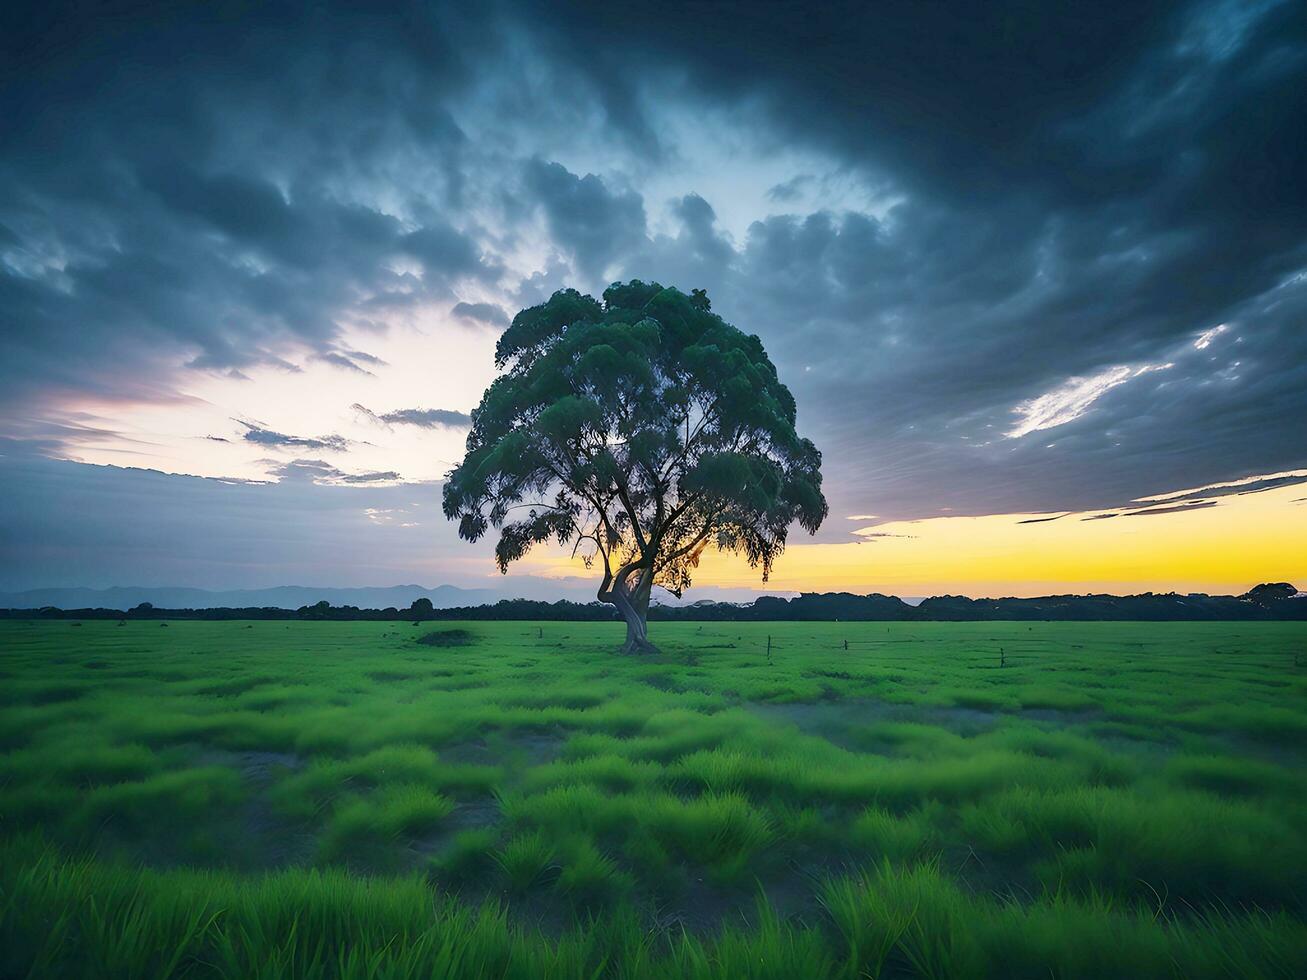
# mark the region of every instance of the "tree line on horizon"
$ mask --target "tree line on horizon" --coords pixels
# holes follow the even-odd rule
[[[1166,593],[1146,593],[1128,596],[1096,595],[1063,595],[1028,598],[973,599],[961,596],[931,597],[914,606],[898,598],[881,594],[803,593],[793,599],[763,595],[750,603],[706,602],[683,606],[651,605],[648,619],[668,622],[837,621],[872,622],[1079,621],[1307,620],[1307,601],[1291,583],[1267,583],[1239,596]],[[608,603],[507,599],[487,605],[435,608],[428,598],[417,599],[407,608],[365,609],[350,605],[333,606],[325,600],[293,610],[276,607],[164,609],[145,602],[131,609],[0,609],[0,618],[24,619],[150,621],[185,620],[354,621],[564,621],[597,622],[623,621],[620,612]]]

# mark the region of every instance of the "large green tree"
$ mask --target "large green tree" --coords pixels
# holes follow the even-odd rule
[[[546,303],[520,311],[497,344],[496,365],[501,371],[474,412],[463,462],[447,476],[443,507],[465,540],[477,541],[492,527],[500,533],[495,555],[501,572],[540,542],[556,541],[603,571],[597,598],[616,606],[627,623],[626,652],[651,651],[646,622],[651,589],[655,584],[681,596],[706,546],[743,554],[765,581],[794,521],[814,534],[829,510],[821,490],[820,451],[796,432],[796,405],[756,336],[747,335],[712,312],[707,295],[637,281],[609,286],[601,302],[571,289],[556,292]]]

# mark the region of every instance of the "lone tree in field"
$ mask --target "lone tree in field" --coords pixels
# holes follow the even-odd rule
[[[573,555],[603,566],[598,599],[616,606],[627,623],[626,653],[653,650],[645,626],[651,590],[656,584],[680,597],[706,546],[743,554],[766,580],[793,521],[814,534],[829,510],[821,491],[820,452],[795,432],[796,406],[756,336],[748,336],[713,313],[702,289],[690,294],[637,280],[608,287],[601,302],[569,288],[518,314],[497,344],[496,365],[501,371],[473,413],[465,460],[449,474],[442,501],[446,516],[459,519],[459,536],[476,542],[492,527],[500,532],[495,556],[502,572],[539,542],[571,543]]]

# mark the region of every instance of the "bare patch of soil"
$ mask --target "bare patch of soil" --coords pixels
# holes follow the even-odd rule
[[[226,854],[228,865],[245,868],[273,868],[306,863],[312,855],[315,842],[314,836],[278,815],[268,801],[267,791],[280,774],[301,770],[306,762],[296,753],[254,750],[241,752],[205,750],[198,761],[202,764],[226,765],[239,771],[249,790],[248,795],[231,824],[236,836]]]

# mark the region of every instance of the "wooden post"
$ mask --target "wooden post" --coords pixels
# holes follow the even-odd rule
[[[1005,652],[1004,648],[1000,647],[1000,668],[1006,667],[1006,661]]]
[[[538,630],[539,630],[538,635],[538,639],[542,639],[543,637],[543,627],[539,625]]]
[[[767,638],[767,649],[766,653],[767,657],[767,661],[769,665],[772,663],[772,656],[771,652],[772,644],[772,639],[770,633]]]
[[[846,652],[848,649],[848,641],[846,637],[843,642],[843,648]]]

